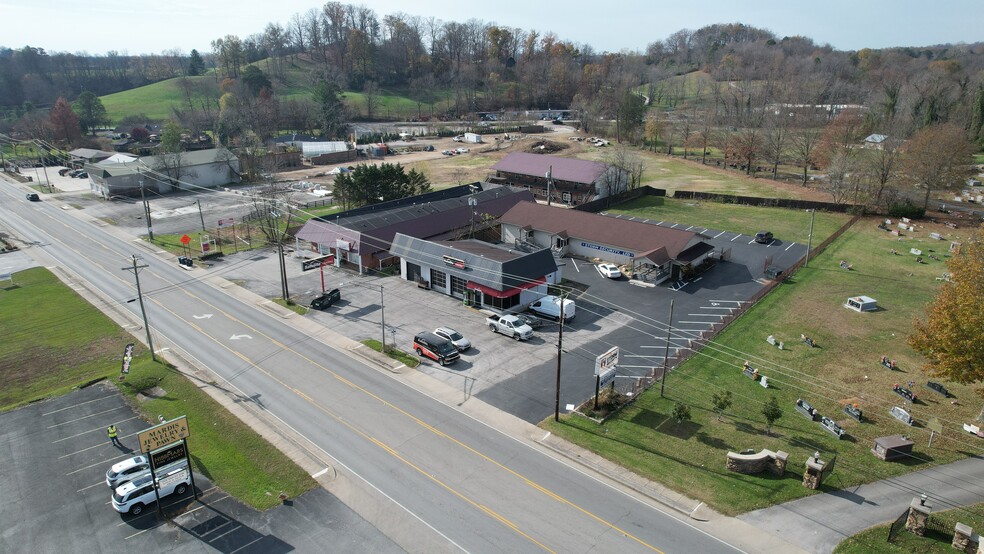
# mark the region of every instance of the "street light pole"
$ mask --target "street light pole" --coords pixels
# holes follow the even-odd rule
[[[138,255],[131,255],[133,264],[132,267],[125,267],[120,269],[134,272],[139,303],[146,333],[147,342],[153,361],[157,362],[153,346],[146,313],[142,299],[142,293],[139,278],[139,269],[150,267],[146,264],[137,266]]]

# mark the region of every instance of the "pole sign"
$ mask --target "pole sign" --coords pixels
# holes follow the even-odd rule
[[[155,471],[160,470],[161,468],[186,458],[187,452],[185,441],[181,441],[154,451],[150,453],[150,460]]]
[[[134,343],[130,343],[126,345],[124,352],[121,370],[121,375],[125,375],[129,373],[134,347]]]
[[[616,367],[611,365],[610,369],[599,374],[599,379],[598,388],[604,388],[605,386],[613,381],[616,375]]]
[[[614,369],[618,363],[619,349],[616,345],[606,352],[596,358],[596,362],[595,366],[594,375],[598,376],[606,372],[610,369]]]
[[[234,218],[225,218],[221,219],[218,219],[218,227],[224,227],[234,225]]]
[[[141,452],[147,453],[166,446],[191,436],[185,415],[178,418],[162,423],[139,433],[138,436]]]
[[[325,265],[334,263],[334,254],[328,254],[330,255],[322,256],[317,258],[306,260],[302,262],[302,271],[306,271],[316,269]]]

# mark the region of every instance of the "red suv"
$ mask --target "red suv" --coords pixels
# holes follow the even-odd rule
[[[425,356],[436,361],[442,366],[450,364],[458,360],[460,356],[458,350],[450,340],[441,337],[431,332],[422,332],[415,335],[412,348],[420,356]]]

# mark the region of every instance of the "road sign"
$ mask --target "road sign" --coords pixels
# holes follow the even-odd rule
[[[186,445],[184,440],[154,451],[150,453],[150,458],[153,468],[156,470],[183,459],[187,457]]]
[[[176,419],[168,421],[143,431],[138,434],[138,439],[140,446],[142,452],[150,452],[186,438],[191,435],[185,415]]]
[[[234,224],[234,218],[224,218],[218,220],[218,227],[223,227],[230,226]]]
[[[186,234],[180,238],[180,242],[185,245],[188,245],[192,239]]]
[[[596,360],[594,375],[597,376],[616,366],[618,363],[619,348],[617,347],[613,347],[603,354],[598,356]]]

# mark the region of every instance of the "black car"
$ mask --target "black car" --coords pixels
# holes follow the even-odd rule
[[[29,201],[36,202],[40,201],[40,196],[36,193],[27,193],[26,197]]]
[[[310,305],[311,309],[322,310],[328,309],[340,299],[340,293],[339,289],[333,289],[323,293],[313,300]]]
[[[768,244],[772,242],[774,237],[772,232],[764,231],[759,231],[755,236],[755,242],[762,244]]]
[[[414,338],[412,347],[418,356],[425,356],[436,361],[442,366],[450,364],[458,360],[460,356],[458,350],[450,340],[443,338],[431,332],[420,332]]]

